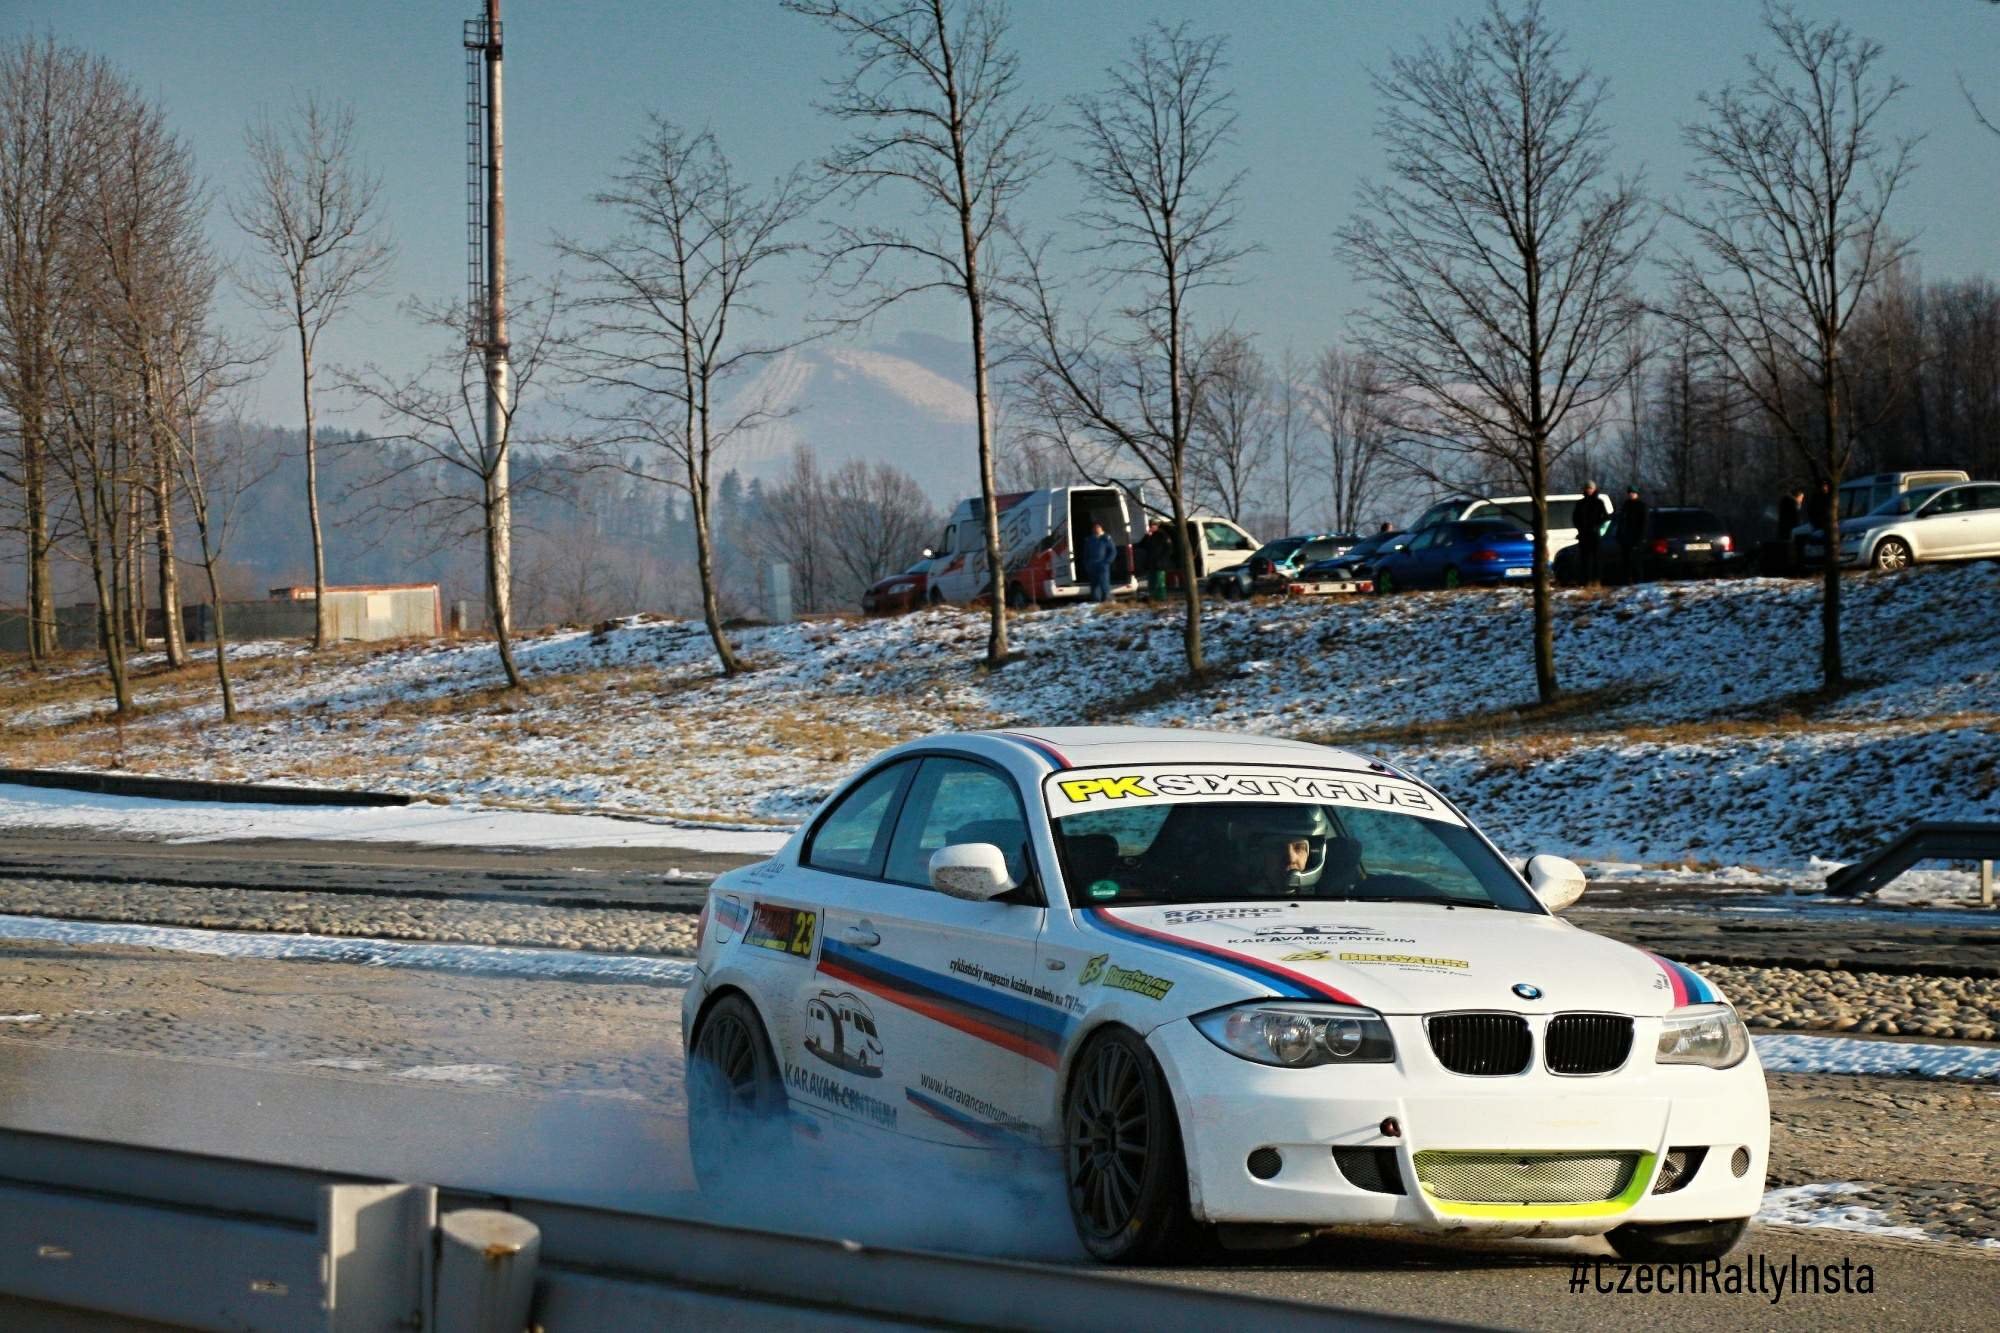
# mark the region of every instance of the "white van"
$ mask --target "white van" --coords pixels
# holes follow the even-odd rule
[[[1947,469],[1932,469],[1917,471],[1880,473],[1854,477],[1844,481],[1839,489],[1838,517],[1842,522],[1872,512],[1894,497],[1915,489],[1970,481],[1969,474],[1963,470]],[[1809,497],[1808,510],[1812,508]]]
[[[1019,608],[1034,603],[1086,598],[1090,590],[1075,555],[1094,522],[1101,522],[1118,552],[1113,569],[1112,593],[1134,591],[1132,548],[1146,535],[1140,508],[1120,487],[1075,485],[996,496],[1007,604]],[[928,552],[928,598],[931,603],[968,603],[988,594],[993,584],[988,572],[981,498],[976,496],[961,501],[952,512],[939,545]]]
[[[1425,510],[1409,528],[1411,534],[1439,524],[1486,517],[1507,517],[1519,522],[1525,530],[1533,531],[1534,503],[1531,495],[1493,498],[1456,497],[1438,502]],[[1556,555],[1577,542],[1573,505],[1584,497],[1580,493],[1548,495],[1548,556],[1552,564]],[[1618,503],[1616,499],[1599,491],[1615,515]]]

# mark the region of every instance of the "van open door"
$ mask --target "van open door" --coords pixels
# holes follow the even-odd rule
[[[1056,565],[1055,577],[1062,582],[1078,585],[1084,581],[1078,555],[1094,524],[1102,522],[1107,536],[1119,549],[1113,568],[1113,582],[1122,582],[1130,577],[1134,519],[1132,509],[1122,491],[1112,487],[1076,487],[1070,489],[1068,497],[1068,529],[1066,547]]]

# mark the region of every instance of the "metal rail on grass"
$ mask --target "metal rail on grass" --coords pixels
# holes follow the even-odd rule
[[[1266,1331],[1438,1327],[1435,1322],[1215,1293],[1099,1275],[1089,1269],[967,1258],[520,1199],[498,1199],[420,1185],[386,1184],[315,1170],[0,1129],[0,1323],[126,1326],[122,1321],[155,1321],[199,1329],[430,1330],[471,1333],[724,1326],[788,1329],[943,1327],[1056,1330],[1257,1328]]]
[[[1995,905],[1993,863],[2000,858],[2000,823],[1948,821],[1922,821],[1905,830],[1899,837],[1862,860],[1836,870],[1827,877],[1827,893],[1834,897],[1854,897],[1877,891],[1922,860],[1978,861],[1980,865],[1980,899],[1983,906]]]

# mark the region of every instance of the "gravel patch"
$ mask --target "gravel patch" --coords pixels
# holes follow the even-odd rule
[[[369,895],[24,879],[0,879],[0,913],[214,929],[546,948],[685,957],[693,954],[695,918],[690,912],[562,907]],[[1993,1041],[2000,1032],[2000,980],[1846,971],[1714,965],[1700,969],[1732,1001],[1752,1028]]]
[[[1736,1006],[1747,1024],[1754,1028],[1821,1031],[1993,1041],[2000,1031],[2000,981],[1973,978],[1900,975],[1860,971],[1696,965]]]
[[[676,911],[564,908],[467,900],[425,900],[385,895],[343,894],[20,879],[0,880],[0,913],[227,930],[297,933],[450,943],[587,950],[591,952],[691,956],[694,948],[695,915]]]

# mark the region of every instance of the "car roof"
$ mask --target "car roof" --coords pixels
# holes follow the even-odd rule
[[[1032,743],[1067,768],[1144,763],[1254,763],[1366,770],[1376,761],[1348,750],[1282,738],[1185,729],[1125,726],[1063,726],[990,731],[970,734]],[[950,741],[953,736],[933,736],[932,741]]]

